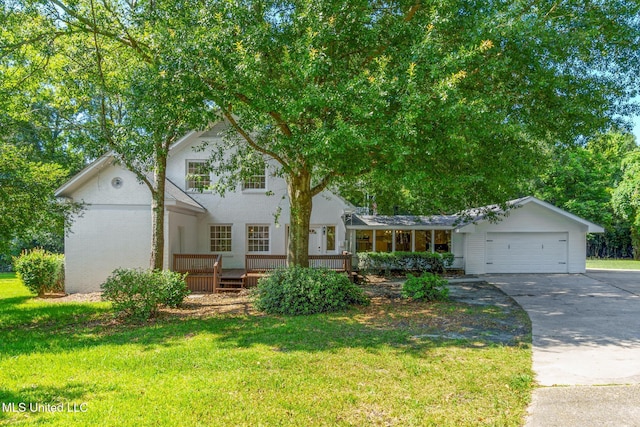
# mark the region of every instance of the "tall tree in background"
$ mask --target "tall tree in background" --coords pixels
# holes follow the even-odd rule
[[[2,19],[7,25],[2,38],[3,65],[9,72],[23,74],[21,84],[52,88],[60,104],[64,100],[74,118],[75,131],[81,136],[83,151],[94,157],[109,152],[137,176],[138,180],[147,186],[152,196],[152,236],[150,262],[151,268],[162,268],[164,256],[164,205],[167,156],[171,145],[188,131],[211,121],[201,94],[196,93],[197,101],[190,101],[191,93],[174,82],[175,74],[163,67],[162,46],[153,41],[163,30],[154,27],[153,2],[96,2],[26,1],[13,3],[14,8],[4,7]],[[13,57],[24,58],[19,65]],[[27,136],[33,145],[32,135]]]
[[[41,0],[35,10],[44,14],[57,41],[64,37],[92,53],[94,60],[89,73],[80,73],[83,86],[98,94],[103,141],[117,153],[133,153],[133,160],[121,159],[134,170],[139,160],[153,158],[153,169],[159,171],[155,183],[162,177],[161,155],[168,146],[155,142],[151,151],[141,148],[151,141],[163,141],[161,124],[152,122],[159,117],[176,129],[192,120],[167,120],[205,112],[208,105],[217,107],[236,132],[228,138],[234,154],[218,170],[224,172],[254,151],[275,161],[288,184],[291,218],[288,258],[290,264],[308,265],[308,231],[313,197],[329,186],[361,178],[367,182],[392,182],[414,195],[416,209],[423,211],[450,211],[511,197],[521,179],[533,177],[545,147],[607,129],[615,115],[628,112],[638,87],[639,52],[638,3],[621,0],[597,2],[543,0],[538,2],[450,1],[242,1],[90,1]],[[141,110],[139,121],[128,123],[129,113],[119,116],[121,109],[104,107],[107,101],[112,105],[127,105],[126,112]],[[151,107],[149,118],[141,114]]]
[[[640,150],[635,150],[627,155],[624,159],[622,164],[623,168],[623,175],[620,183],[613,193],[613,206],[616,212],[629,221],[631,226],[631,236],[633,247],[633,255],[636,260],[640,260]]]
[[[589,244],[590,256],[626,256],[630,241],[630,223],[617,212],[612,201],[612,194],[621,181],[623,173],[623,159],[630,153],[638,149],[633,135],[625,132],[612,131],[594,136],[584,145],[554,147],[549,157],[549,163],[541,163],[539,176],[523,190],[568,211],[605,227],[606,231],[603,236],[589,236]]]
[[[36,40],[26,43],[20,38],[18,29],[29,25],[30,20],[20,20],[9,12],[3,2],[0,6],[0,130],[0,243],[0,268],[6,268],[7,261],[23,249],[35,246],[44,246],[51,250],[62,251],[65,220],[78,208],[74,204],[61,205],[54,199],[53,192],[68,176],[81,168],[84,161],[83,153],[78,148],[77,140],[82,139],[76,128],[77,111],[69,106],[66,99],[60,95],[52,79],[59,64],[49,62],[45,45]]]

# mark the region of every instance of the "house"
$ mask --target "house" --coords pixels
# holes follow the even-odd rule
[[[518,208],[512,210],[499,222],[491,221],[481,213],[463,216],[457,215],[426,217],[357,215],[352,205],[328,190],[314,196],[311,220],[309,250],[311,255],[337,255],[347,251],[356,254],[363,251],[449,251],[455,255],[455,267],[477,274],[505,272],[585,272],[586,233],[603,232],[602,228],[531,196],[511,203]],[[270,164],[223,197],[205,189],[215,179],[205,166],[209,153],[198,149],[205,141],[212,145],[222,141],[223,123],[206,131],[189,133],[171,147],[168,160],[166,193],[164,267],[170,269],[175,254],[220,254],[225,269],[245,269],[245,255],[285,255],[288,242],[289,207],[285,180],[270,173]],[[55,196],[85,203],[85,209],[74,220],[65,240],[66,291],[70,293],[98,291],[102,282],[117,268],[146,268],[149,263],[151,235],[151,197],[149,191],[133,174],[107,154],[98,159],[57,190]]]
[[[205,167],[209,154],[195,148],[206,142],[213,144],[221,141],[223,125],[219,124],[204,132],[191,132],[173,145],[168,158],[166,194],[164,268],[171,268],[174,254],[221,254],[224,269],[245,269],[245,254],[277,255],[286,253],[289,216],[286,184],[284,179],[269,175],[268,164],[262,172],[239,184],[235,192],[229,192],[223,197],[206,190],[212,177]],[[84,203],[86,208],[75,218],[65,239],[65,288],[68,293],[99,291],[101,283],[117,268],[148,268],[151,239],[151,196],[146,186],[138,182],[135,175],[116,162],[113,156],[107,154],[95,161],[56,191],[56,196]],[[342,216],[344,211],[353,207],[338,196],[327,190],[314,197],[309,246],[310,254],[341,254],[345,249],[346,228]]]
[[[468,274],[504,273],[583,273],[586,269],[586,234],[591,233],[603,233],[604,229],[599,226],[534,197],[530,196],[508,202],[511,209],[504,213],[497,205],[470,210],[459,215],[417,216],[378,216],[351,214],[346,219],[348,248],[355,253],[365,251],[417,251],[450,252],[455,255],[453,267],[463,269]]]

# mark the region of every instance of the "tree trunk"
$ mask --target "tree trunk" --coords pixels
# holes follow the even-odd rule
[[[150,262],[150,268],[159,270],[163,269],[164,253],[164,235],[165,201],[166,164],[167,160],[166,156],[160,156],[157,160],[157,166],[154,172],[155,190],[151,191],[152,195],[152,232]]]
[[[631,228],[631,240],[632,244],[633,256],[634,260],[640,260],[640,231],[638,226],[632,225]]]
[[[312,207],[311,177],[308,171],[304,170],[294,174],[289,174],[287,181],[291,212],[287,258],[287,264],[290,266],[296,266],[309,267],[309,230]]]

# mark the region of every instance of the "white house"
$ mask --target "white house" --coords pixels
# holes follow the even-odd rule
[[[508,202],[512,208],[505,213],[497,207],[480,208],[468,211],[464,215],[412,216],[375,216],[354,214],[346,217],[349,251],[422,251],[451,252],[455,255],[454,267],[464,269],[467,274],[506,273],[583,273],[586,269],[586,233],[603,233],[603,228],[534,197],[530,196]],[[492,221],[485,213],[489,209],[499,216]]]
[[[227,192],[224,198],[200,188],[216,178],[204,170],[204,163],[210,155],[205,151],[193,149],[205,141],[214,144],[221,139],[222,123],[205,132],[191,132],[175,144],[170,151],[167,168],[164,268],[171,268],[174,254],[222,254],[224,269],[245,268],[245,254],[286,254],[287,232],[289,221],[289,204],[285,180],[270,175],[267,170],[238,185],[236,192]],[[76,217],[65,239],[65,286],[68,293],[98,291],[102,282],[117,268],[146,268],[149,264],[151,237],[151,196],[146,186],[138,182],[134,174],[115,162],[113,156],[105,155],[90,165],[56,191],[56,196],[84,203],[86,208]],[[342,216],[352,206],[335,194],[325,191],[314,197],[310,231],[309,254],[341,254],[345,249],[346,228]]]
[[[463,223],[458,215],[426,217],[355,215],[353,206],[328,190],[314,197],[310,231],[309,254],[340,254],[344,251],[448,251],[455,254],[455,266],[473,274],[532,272],[577,273],[585,271],[586,233],[604,232],[600,227],[531,196],[511,202],[517,208],[512,210],[499,222],[489,221],[479,213]],[[190,132],[170,149],[167,170],[164,267],[171,268],[174,254],[221,254],[224,268],[244,269],[245,254],[282,255],[286,253],[289,206],[285,181],[270,174],[267,168],[222,197],[201,188],[216,180],[204,167],[208,152],[194,149],[206,141],[213,145],[221,139],[222,123],[205,132]],[[66,291],[70,293],[98,291],[101,283],[117,268],[146,268],[149,263],[151,235],[151,197],[147,188],[137,180],[134,174],[115,162],[113,157],[107,154],[90,165],[56,191],[56,196],[84,203],[86,207],[75,219],[65,240]]]

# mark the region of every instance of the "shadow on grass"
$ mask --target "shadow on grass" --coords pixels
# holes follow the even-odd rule
[[[23,306],[12,306],[8,299],[0,307],[0,315],[8,315],[8,320],[0,320],[0,335],[5,335],[0,342],[0,354],[8,357],[36,352],[52,353],[104,345],[124,345],[133,344],[151,350],[160,346],[172,347],[182,345],[194,335],[207,334],[214,336],[219,348],[248,348],[259,345],[268,346],[279,352],[316,352],[333,351],[343,348],[361,348],[374,353],[381,348],[395,348],[399,351],[417,354],[426,348],[455,346],[468,347],[487,347],[496,344],[489,339],[471,342],[465,339],[439,339],[433,327],[421,324],[419,314],[407,324],[390,322],[385,319],[362,320],[363,309],[357,308],[344,312],[308,316],[286,317],[251,315],[222,316],[200,319],[183,319],[172,317],[157,320],[149,324],[121,324],[112,322],[107,308],[89,304],[62,304],[28,307]],[[24,300],[20,299],[12,302],[17,305]]]
[[[110,309],[105,305],[81,303],[74,303],[54,304],[32,301],[32,297],[28,296],[13,297],[0,299],[0,335],[5,329],[42,327],[53,324],[58,326],[71,323],[78,323],[104,314]]]

